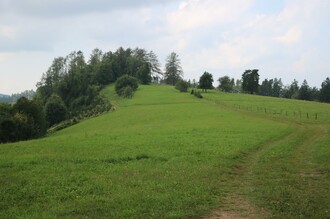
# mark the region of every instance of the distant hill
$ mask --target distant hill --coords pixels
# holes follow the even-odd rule
[[[35,91],[31,90],[27,90],[25,91],[24,91],[20,93],[16,93],[11,95],[1,94],[0,95],[0,102],[16,102],[19,98],[24,96],[25,97],[29,99],[32,99],[35,94]]]
[[[9,95],[4,94],[0,94],[0,102],[12,102],[12,97]]]

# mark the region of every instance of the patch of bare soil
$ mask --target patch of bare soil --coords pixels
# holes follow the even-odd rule
[[[319,177],[323,176],[323,174],[318,172],[313,172],[315,173],[300,173],[299,176],[304,177]]]
[[[214,211],[209,215],[203,218],[206,219],[249,219],[266,218],[270,218],[271,216],[266,210],[262,209],[258,209],[246,200],[239,196],[231,196],[226,199],[226,202],[224,206],[220,210],[216,210]]]

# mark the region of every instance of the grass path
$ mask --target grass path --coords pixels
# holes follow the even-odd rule
[[[330,218],[330,203],[329,199],[330,190],[328,165],[324,165],[322,169],[314,156],[315,148],[320,145],[323,146],[329,142],[329,126],[325,124],[308,124],[282,120],[283,123],[288,123],[294,127],[293,131],[280,138],[257,147],[243,158],[233,169],[233,173],[230,181],[232,182],[230,190],[220,208],[215,210],[205,218],[274,218]],[[266,118],[273,120],[275,119],[268,116],[245,111],[240,112],[250,116]],[[207,101],[217,104],[221,108],[231,108],[222,103],[209,99]],[[324,205],[319,206],[320,200],[323,201]],[[325,161],[329,158],[325,155]],[[323,141],[323,144],[318,144]]]

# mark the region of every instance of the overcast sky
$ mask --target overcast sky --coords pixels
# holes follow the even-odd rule
[[[166,56],[175,51],[181,59],[185,79],[197,79],[205,71],[212,73],[215,80],[225,75],[238,79],[246,69],[259,69],[260,79],[280,77],[285,84],[290,84],[295,78],[301,83],[305,78],[310,85],[319,87],[326,77],[330,77],[330,0],[165,0],[0,0],[0,93],[10,94],[30,89],[36,89],[35,85],[51,64],[55,57],[65,56],[73,51],[82,50],[87,58],[95,47],[105,51],[115,51],[118,47],[131,48],[139,47],[154,51],[158,56],[163,68]]]

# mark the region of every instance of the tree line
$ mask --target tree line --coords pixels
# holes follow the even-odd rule
[[[219,82],[217,89],[224,92],[256,94],[257,95],[277,97],[284,98],[295,99],[311,101],[330,102],[330,80],[328,76],[322,83],[320,90],[316,87],[310,87],[305,79],[300,86],[297,80],[295,80],[289,85],[284,86],[282,82],[281,78],[267,79],[263,80],[259,85],[259,79],[260,77],[258,68],[251,70],[245,70],[242,75],[242,78],[236,80],[227,76],[220,77],[217,81]],[[176,83],[177,83],[176,88],[182,92],[187,92],[189,87],[194,88],[198,88],[207,93],[207,89],[214,89],[213,84],[213,75],[208,72],[204,72],[200,77],[198,82],[194,81],[185,81],[182,79],[178,79]],[[198,97],[202,97],[199,94]],[[194,92],[192,90],[192,95]]]
[[[241,92],[260,95],[293,99],[306,100],[311,101],[330,102],[330,80],[328,76],[322,83],[320,89],[313,87],[309,87],[307,80],[304,80],[300,86],[299,83],[296,79],[289,85],[284,86],[281,78],[265,79],[259,85],[259,77],[258,68],[253,70],[246,70],[242,75],[242,80],[236,80],[236,84],[234,79],[227,76],[220,77],[218,80],[219,84],[218,89],[225,92]]]

